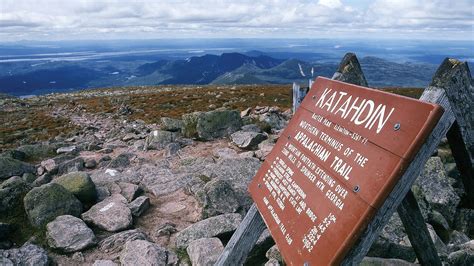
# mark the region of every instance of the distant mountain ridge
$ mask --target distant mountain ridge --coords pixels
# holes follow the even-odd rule
[[[158,85],[169,84],[192,84],[196,85],[213,84],[290,84],[294,82],[304,82],[317,76],[331,77],[338,65],[333,62],[309,62],[299,59],[284,59],[274,58],[258,51],[252,51],[246,54],[238,53],[224,53],[220,55],[207,54],[202,56],[194,56],[186,59],[170,60],[159,60],[152,62],[116,62],[110,63],[99,61],[63,62],[49,62],[27,65],[22,67],[12,68],[5,64],[0,64],[0,92],[17,95],[42,94],[52,92],[59,92],[74,89],[121,86]],[[402,87],[424,87],[428,85],[437,67],[433,64],[396,63],[375,57],[365,57],[359,59],[370,86],[377,87],[395,86]],[[313,68],[314,76],[310,75]]]

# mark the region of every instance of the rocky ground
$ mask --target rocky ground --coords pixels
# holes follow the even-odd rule
[[[0,132],[2,153],[0,159],[0,265],[117,265],[212,265],[239,224],[252,202],[247,192],[246,187],[291,117],[289,109],[289,96],[275,89],[250,93],[244,98],[240,88],[205,90],[208,97],[200,107],[187,106],[184,110],[173,110],[193,101],[200,92],[192,87],[185,96],[175,91],[173,99],[178,101],[162,110],[165,99],[158,99],[155,108],[163,112],[159,117],[143,116],[152,112],[147,98],[152,97],[145,89],[128,92],[107,90],[67,95],[54,95],[23,100],[2,98]],[[474,265],[474,212],[464,200],[464,190],[448,147],[445,142],[428,162],[413,188],[441,259],[447,265]],[[363,264],[368,265],[412,265],[418,262],[399,218],[396,213],[373,246]],[[248,260],[249,265],[277,265],[284,264],[269,233],[264,231]]]

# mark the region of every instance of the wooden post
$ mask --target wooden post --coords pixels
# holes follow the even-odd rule
[[[441,266],[442,265],[433,242],[425,223],[416,199],[411,190],[409,190],[401,204],[398,206],[397,211],[402,221],[411,244],[419,261],[423,265]]]
[[[253,204],[247,213],[247,214],[227,244],[223,252],[219,258],[215,265],[221,266],[234,265],[241,265],[246,261],[247,256],[254,246],[256,242],[264,230],[265,230],[266,226],[255,204]]]
[[[461,176],[466,193],[466,197],[463,200],[463,206],[474,208],[474,172],[473,168],[474,164],[474,88],[471,83],[471,75],[467,63],[452,59],[446,58],[438,69],[432,82],[431,86],[439,87],[444,89],[451,105],[452,110],[456,119],[456,123],[452,126],[447,135],[448,141],[454,157],[456,164]]]
[[[420,99],[422,101],[434,103],[441,105],[445,110],[445,112],[432,132],[420,149],[415,157],[388,197],[369,224],[349,254],[348,253],[342,265],[358,265],[367,253],[375,239],[386,224],[387,224],[393,213],[402,202],[409,191],[416,178],[418,177],[426,162],[437,147],[441,140],[446,134],[455,120],[444,89],[430,86],[424,92]],[[408,229],[407,233],[413,230]]]

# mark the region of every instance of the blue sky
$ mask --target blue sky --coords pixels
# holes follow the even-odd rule
[[[292,1],[274,0],[217,1],[213,0],[187,1],[115,0],[0,0],[0,40],[6,41],[25,40],[121,39],[200,38],[227,38],[231,37],[250,38],[378,38],[410,39],[463,40],[474,41],[474,5],[472,0],[458,0],[454,1],[434,0],[321,0],[317,1],[299,0]]]

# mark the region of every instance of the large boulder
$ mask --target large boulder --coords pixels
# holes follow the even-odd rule
[[[75,195],[81,202],[88,203],[94,202],[97,198],[97,194],[95,185],[92,181],[88,173],[84,172],[73,172],[59,177],[54,180],[55,183],[59,184]]]
[[[442,161],[439,157],[431,157],[427,162],[420,176],[416,180],[412,189],[419,203],[420,202],[427,202],[429,206],[428,207],[442,214],[451,225],[453,222],[453,218],[455,217],[456,209],[460,201],[460,198],[452,186],[450,179],[446,174]],[[429,212],[429,210],[425,210],[422,203],[421,205],[422,211]]]
[[[14,176],[20,176],[24,174],[25,173],[35,173],[35,168],[33,165],[14,159],[10,157],[0,157],[0,180],[6,179],[11,177]]]
[[[259,143],[260,143],[268,137],[266,135],[258,132],[246,131],[241,130],[243,131],[238,131],[232,134],[231,136],[232,142],[240,148],[250,150],[255,149]]]
[[[172,252],[154,243],[143,240],[134,240],[126,243],[125,247],[120,255],[120,261],[121,265],[126,266],[130,265],[131,266],[139,265],[146,266],[171,265],[174,261],[170,261],[170,258],[177,257]]]
[[[58,149],[60,145],[54,144],[40,143],[42,144],[37,144],[25,145],[21,146],[15,150],[22,151],[25,155],[25,160],[32,161],[39,161],[45,158],[51,157],[55,155],[56,153],[57,147]]]
[[[213,110],[215,111],[203,112],[197,112],[183,115],[183,125],[182,132],[185,137],[207,140],[228,136],[238,130],[239,130],[242,125],[242,120],[239,111],[235,110]]]
[[[114,232],[126,229],[131,226],[132,222],[132,215],[130,210],[127,205],[127,201],[122,195],[118,194],[114,194],[93,206],[86,212],[81,215],[82,219],[87,222],[93,224],[101,229],[112,232]]]
[[[189,256],[191,262],[193,266],[199,266],[214,265],[217,260],[224,249],[222,242],[217,238],[203,238],[196,240],[192,241],[188,246],[186,250]]]
[[[213,217],[203,220],[191,225],[179,232],[176,236],[176,248],[187,248],[190,242],[201,238],[205,238],[218,237],[223,235],[233,233],[239,225],[242,219],[240,215],[235,213],[231,214],[225,214]]]
[[[60,185],[55,183],[50,183],[33,189],[27,193],[23,200],[25,209],[26,212],[31,224],[36,227],[42,227],[54,219],[58,216],[65,215],[79,216],[82,211],[82,204],[73,194]]]
[[[120,252],[123,248],[125,244],[130,241],[137,240],[149,240],[145,233],[136,228],[132,230],[128,230],[117,233],[110,236],[106,238],[99,242],[99,247],[101,251],[108,253],[113,253]]]
[[[15,176],[10,178],[2,183],[0,183],[0,217],[5,217],[9,214],[16,212],[20,208],[22,208],[21,203],[23,198],[29,190],[30,187],[21,177]]]
[[[96,244],[96,239],[94,234],[92,230],[80,219],[73,216],[66,215],[56,217],[56,219],[51,222],[47,224],[47,229],[46,236],[50,247],[66,252],[74,252],[82,250]]]
[[[18,265],[45,266],[50,265],[50,260],[46,251],[42,248],[36,245],[27,243],[22,246],[23,247],[13,249],[5,250],[0,250],[0,265]]]

